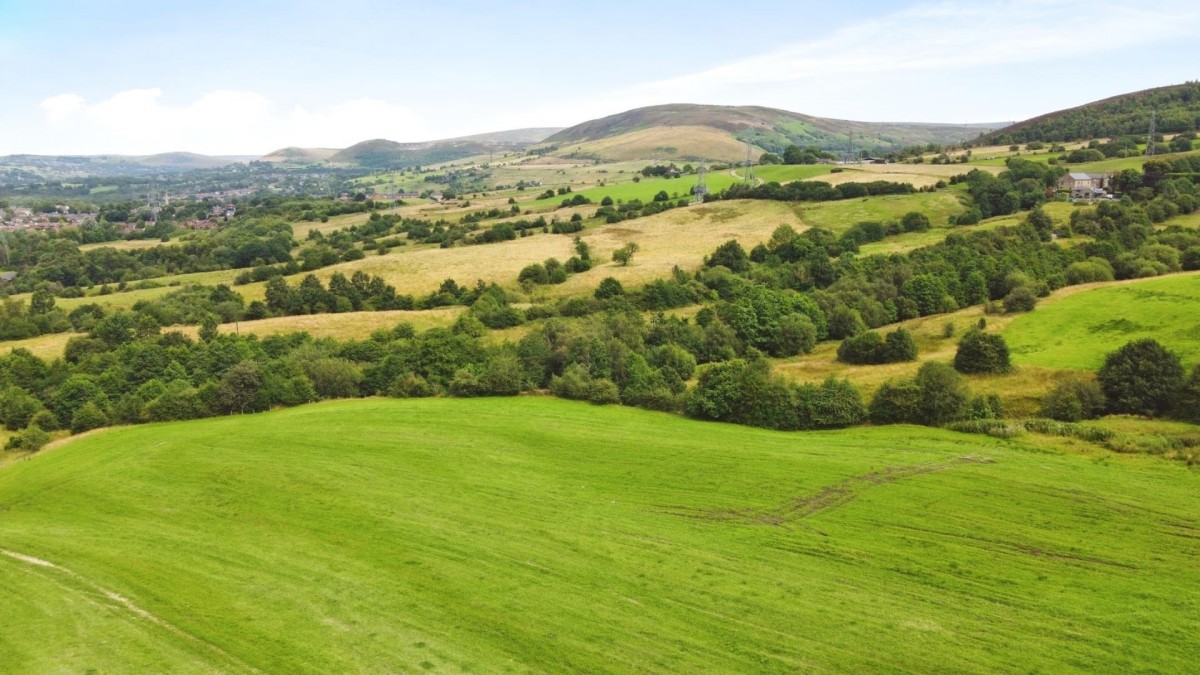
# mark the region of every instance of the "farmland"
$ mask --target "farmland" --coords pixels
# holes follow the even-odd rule
[[[1142,457],[1088,455],[910,426],[793,434],[690,421],[657,413],[536,398],[335,402],[258,415],[121,429],[90,436],[0,469],[0,581],[5,597],[0,658],[10,673],[55,670],[332,671],[387,669],[489,670],[500,663],[517,670],[931,671],[953,662],[957,671],[1092,669],[1186,671],[1200,646],[1188,623],[1198,605],[1194,500],[1198,476],[1180,465]]]
[[[1185,308],[1195,308],[1200,301],[1200,275],[1192,273],[1140,280],[1090,289],[1075,287],[1041,305],[1033,312],[1019,317],[1006,327],[1005,336],[1018,363],[1061,368],[1094,369],[1101,365],[1105,354],[1132,340],[1153,337],[1179,354],[1187,365],[1200,364],[1200,316]]]

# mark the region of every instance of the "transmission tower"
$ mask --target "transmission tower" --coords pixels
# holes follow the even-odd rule
[[[693,189],[693,193],[697,202],[701,203],[705,200],[708,190],[706,182],[707,170],[705,162],[701,160],[697,169],[696,168],[697,181]]]
[[[745,163],[746,171],[746,175],[745,179],[747,184],[751,186],[755,185],[755,179],[753,174],[752,155],[752,145],[747,140],[746,145],[746,159]]]
[[[1150,156],[1154,156],[1155,144],[1156,120],[1156,111],[1152,110],[1149,127],[1147,146],[1146,154]]]

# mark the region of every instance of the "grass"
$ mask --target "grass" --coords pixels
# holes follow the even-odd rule
[[[888,195],[810,204],[797,204],[792,206],[806,225],[825,228],[840,233],[856,223],[867,221],[889,222],[898,220],[909,211],[921,211],[935,224],[945,224],[949,216],[960,212],[964,209],[955,191],[940,191],[931,193],[919,193],[907,195]]]
[[[1192,668],[1200,643],[1191,621],[1200,607],[1198,475],[1175,462],[1114,455],[1100,459],[1013,442],[905,426],[793,435],[689,420],[662,414],[538,398],[335,402],[259,415],[120,429],[85,438],[0,469],[0,548],[24,558],[1,555],[0,659],[6,672],[123,671],[317,672],[439,670],[488,671],[940,671],[950,664],[959,672],[1099,670],[1181,672]]]
[[[1093,370],[1101,367],[1106,354],[1133,340],[1152,337],[1179,354],[1187,367],[1200,362],[1200,274],[1190,273],[1093,287],[1071,287],[1064,293],[1042,302],[1035,310],[1012,321],[1004,331],[1016,363],[1049,367]]]

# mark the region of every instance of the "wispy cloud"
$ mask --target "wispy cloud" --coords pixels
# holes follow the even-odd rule
[[[947,1],[921,4],[843,27],[824,36],[684,75],[647,82],[541,110],[539,118],[567,120],[657,103],[737,101],[740,94],[790,86],[796,92],[826,92],[844,95],[856,78],[890,76],[895,79],[989,67],[1043,62],[1069,66],[1069,77],[1105,77],[1103,61],[1080,61],[1081,58],[1182,37],[1200,37],[1200,6],[1190,1],[1160,0],[1150,4],[1111,0],[1008,0],[1001,2]]]
[[[285,109],[257,92],[224,90],[212,91],[181,105],[164,104],[164,92],[157,87],[120,91],[103,100],[91,102],[76,94],[66,93],[45,99],[39,104],[45,123],[74,143],[75,152],[110,152],[114,147],[132,155],[178,149],[217,154],[241,154],[270,151],[286,145],[341,147],[369,138],[379,137],[409,139],[427,137],[429,128],[421,117],[404,106],[375,99],[362,98],[313,109],[298,105]]]

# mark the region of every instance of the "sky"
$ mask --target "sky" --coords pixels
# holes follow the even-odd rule
[[[288,146],[341,148],[371,138],[418,141],[525,127],[560,127],[646,105],[680,102],[775,107],[817,116],[856,120],[959,123],[1015,121],[1131,91],[1200,79],[1200,4],[1192,0],[1117,1],[1107,0],[938,0],[918,2],[755,0],[743,3],[609,0],[603,3],[533,1],[335,2],[252,0],[70,2],[57,0],[0,0],[0,154],[149,154],[172,151],[253,156]]]

